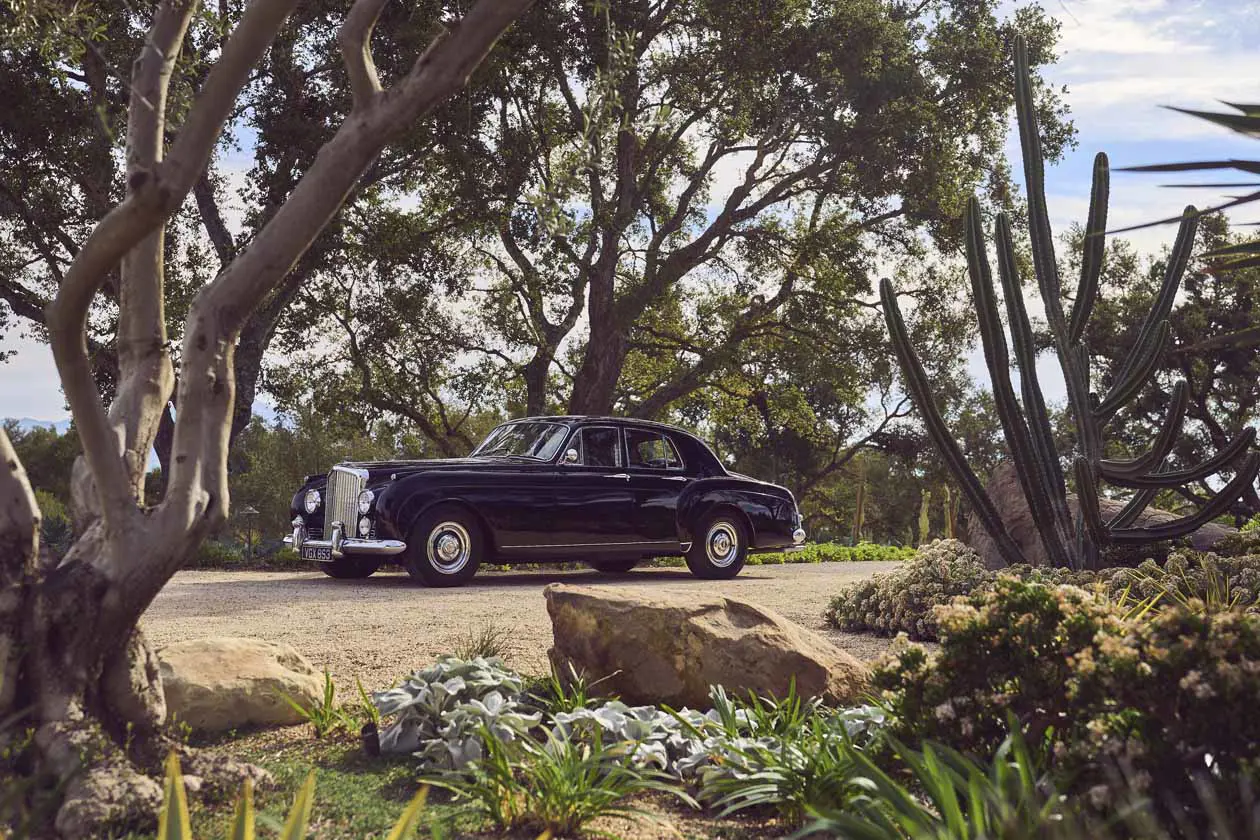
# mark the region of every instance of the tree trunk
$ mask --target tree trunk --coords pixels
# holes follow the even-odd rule
[[[178,384],[173,375],[165,328],[162,230],[204,173],[238,95],[298,0],[253,0],[225,42],[168,146],[165,119],[166,92],[195,4],[192,0],[164,0],[157,6],[144,48],[133,66],[127,137],[127,192],[80,246],[45,317],[63,388],[84,448],[71,481],[72,507],[80,537],[56,566],[39,566],[39,513],[29,483],[6,435],[0,430],[0,683],[0,723],[34,729],[33,745],[20,758],[34,767],[28,805],[50,801],[44,792],[60,787],[64,794],[38,828],[52,827],[61,837],[92,838],[152,827],[163,791],[153,777],[173,742],[163,734],[167,714],[156,659],[137,628],[138,619],[173,574],[228,512],[227,453],[237,397],[234,358],[248,318],[275,291],[385,146],[462,86],[505,28],[531,5],[531,0],[478,0],[457,25],[449,25],[388,92],[380,87],[369,49],[370,31],[387,0],[355,0],[338,34],[354,101],[353,111],[324,147],[284,204],[219,274],[197,293],[186,320]],[[118,390],[107,411],[95,381],[85,337],[90,305],[121,264],[118,275]],[[242,775],[260,775],[238,762],[190,753],[183,763],[210,794],[237,787]],[[163,454],[165,493],[158,505],[147,505],[142,491],[149,452],[156,445]]]

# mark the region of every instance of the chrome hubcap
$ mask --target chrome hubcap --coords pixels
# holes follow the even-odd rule
[[[726,521],[720,521],[712,524],[706,539],[706,549],[707,558],[715,567],[726,567],[734,562],[739,553],[738,536],[734,525]]]
[[[470,560],[471,542],[469,534],[463,525],[457,522],[449,521],[438,524],[433,528],[427,541],[427,553],[429,561],[436,570],[443,574],[455,574],[464,568]]]

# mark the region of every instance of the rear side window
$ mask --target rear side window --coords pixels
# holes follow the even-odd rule
[[[610,427],[588,427],[580,430],[571,448],[577,448],[579,457],[577,463],[588,466],[605,467],[622,467],[620,436],[617,429]]]
[[[627,428],[626,435],[630,462],[630,466],[655,469],[681,469],[683,465],[675,445],[667,435],[652,431]]]

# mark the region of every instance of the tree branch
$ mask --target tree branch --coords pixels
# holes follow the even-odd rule
[[[354,112],[369,109],[382,91],[377,72],[371,52],[370,40],[372,31],[387,0],[356,0],[338,32],[338,42],[351,87]]]

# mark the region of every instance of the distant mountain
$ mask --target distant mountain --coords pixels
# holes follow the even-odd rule
[[[65,434],[72,424],[70,419],[55,421],[39,420],[24,417],[15,419],[20,430],[27,431],[40,427],[53,429],[59,434]]]

